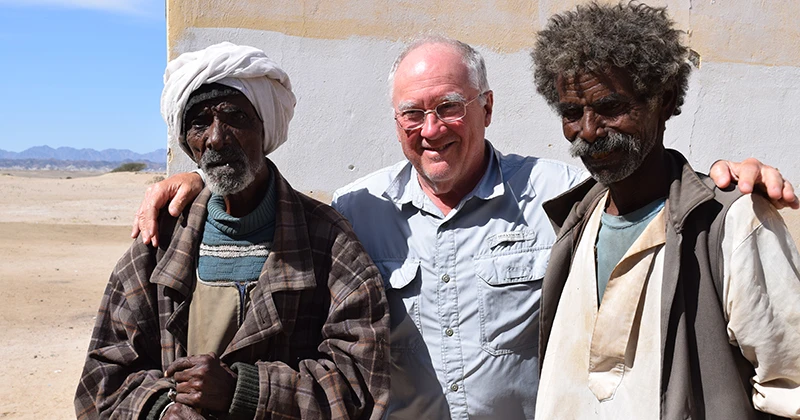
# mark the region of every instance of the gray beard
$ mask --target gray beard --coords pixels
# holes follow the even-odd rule
[[[571,156],[581,158],[586,168],[597,181],[604,185],[609,185],[620,181],[632,175],[641,165],[655,144],[655,139],[641,139],[636,136],[612,132],[604,138],[597,139],[592,144],[579,138],[572,142],[570,148]],[[621,151],[627,154],[627,158],[619,164],[613,167],[605,167],[597,166],[591,159],[591,155],[602,153],[610,153],[615,151]]]
[[[223,196],[232,195],[241,192],[255,180],[255,172],[261,168],[254,168],[250,163],[243,151],[239,148],[233,147],[226,147],[219,151],[208,149],[204,152],[198,165],[206,175],[206,182],[208,187],[212,193]]]

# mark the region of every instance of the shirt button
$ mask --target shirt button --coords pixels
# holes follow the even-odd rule
[[[448,283],[450,280],[450,276],[447,274],[443,274],[441,278],[443,282]]]
[[[459,388],[457,384],[453,383],[450,387],[451,391],[455,392],[458,391]]]
[[[448,336],[453,336],[454,332],[453,329],[449,328],[448,327],[445,331],[445,334]]]

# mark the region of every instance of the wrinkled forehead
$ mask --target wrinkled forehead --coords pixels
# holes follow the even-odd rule
[[[592,103],[604,97],[612,95],[626,97],[632,99],[636,99],[636,95],[631,76],[623,70],[619,69],[612,69],[601,72],[579,72],[573,75],[559,75],[556,80],[556,87],[559,97],[560,102]]]

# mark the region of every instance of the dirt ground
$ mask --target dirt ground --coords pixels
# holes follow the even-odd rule
[[[75,419],[72,401],[98,307],[107,279],[116,261],[130,244],[129,224],[147,185],[156,175],[123,173],[86,177],[87,173],[16,172],[14,177],[7,171],[0,171],[0,246],[0,358],[5,366],[0,371],[0,419]]]
[[[129,224],[146,188],[156,175],[123,173],[100,175],[89,173],[51,172],[13,172],[0,170],[0,250],[0,359],[4,363],[0,373],[0,419],[74,419],[72,400],[83,363],[95,316],[108,276],[117,260],[130,244]],[[782,211],[795,238],[800,238],[800,212]]]

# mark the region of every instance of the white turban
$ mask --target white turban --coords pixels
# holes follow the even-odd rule
[[[168,63],[164,76],[164,87],[161,99],[161,113],[168,126],[168,135],[170,140],[177,141],[188,155],[194,159],[182,133],[184,109],[191,94],[203,84],[218,83],[237,89],[245,95],[254,107],[263,122],[264,132],[263,151],[266,156],[286,141],[289,122],[293,116],[296,99],[291,90],[291,85],[288,75],[262,51],[253,47],[236,45],[229,42],[223,42],[198,51],[185,53]]]

